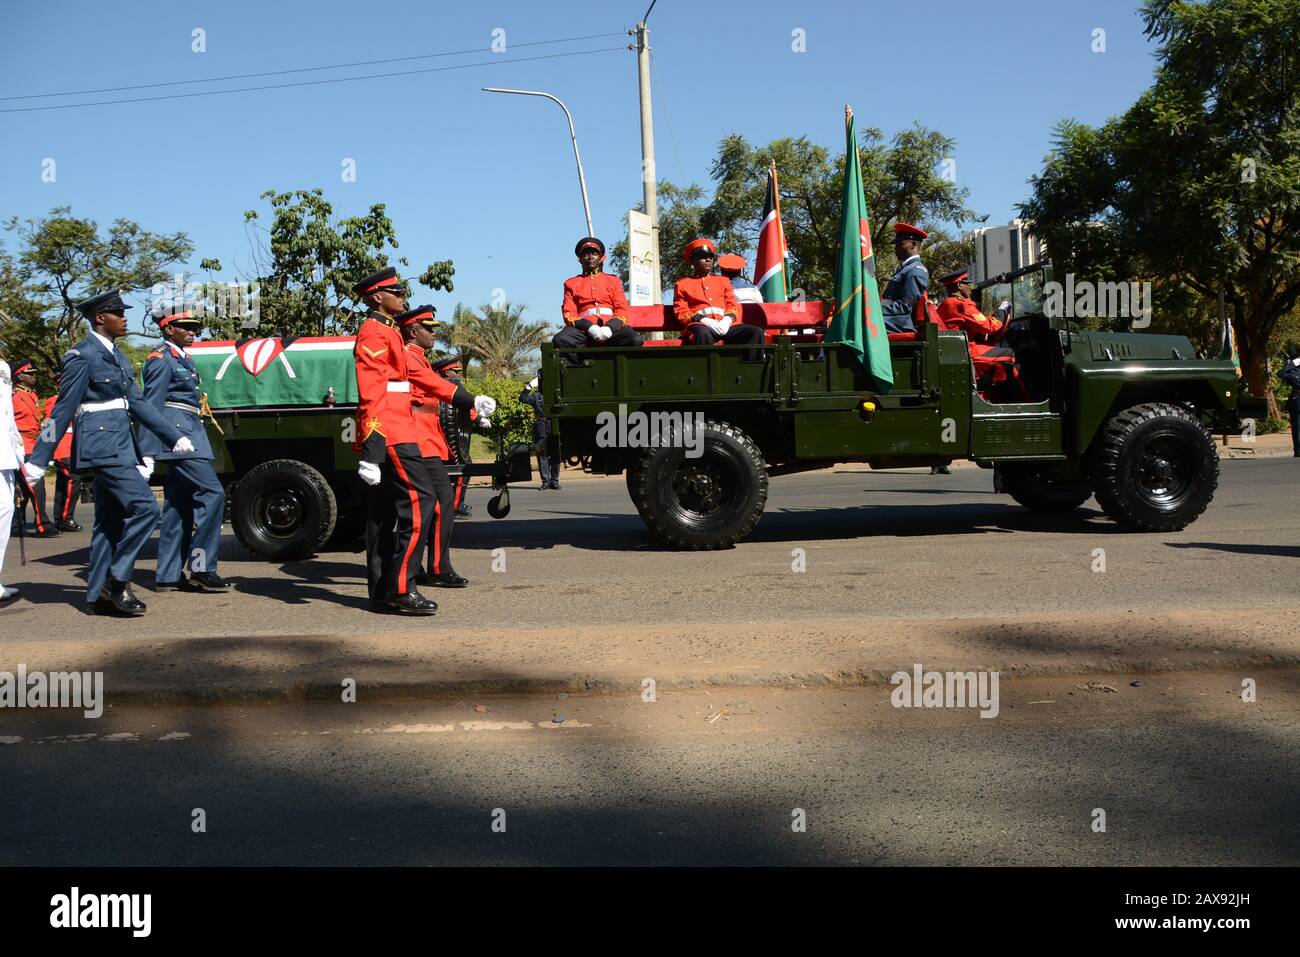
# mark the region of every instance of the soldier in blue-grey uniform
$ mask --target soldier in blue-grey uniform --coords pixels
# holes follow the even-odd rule
[[[60,396],[23,469],[32,482],[42,477],[62,434],[73,424],[72,466],[76,471],[93,471],[95,512],[87,580],[87,610],[136,616],[146,613],[146,606],[132,593],[131,578],[136,557],[156,526],[159,514],[131,428],[132,419],[158,434],[173,452],[194,452],[193,443],[144,399],[136,384],[131,363],[113,343],[127,332],[126,306],[117,290],[97,295],[75,305],[79,313],[91,322],[91,334],[67,353],[62,360]]]
[[[915,330],[913,317],[916,304],[928,288],[929,274],[920,257],[921,245],[928,236],[926,231],[906,223],[895,223],[895,238],[894,249],[899,265],[881,293],[881,306],[888,332],[909,332]]]
[[[200,389],[201,380],[188,349],[202,325],[182,304],[154,309],[165,341],[147,356],[143,370],[143,396],[171,424],[191,440],[193,452],[175,452],[147,427],[138,430],[138,448],[146,466],[152,468],[154,460],[166,462],[155,591],[229,592],[231,585],[216,574],[225,495],[213,465],[213,454],[202,418],[204,397]]]

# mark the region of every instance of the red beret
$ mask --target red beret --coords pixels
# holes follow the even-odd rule
[[[928,238],[928,233],[918,227],[905,223],[899,222],[894,225],[894,229],[896,234],[896,240],[902,238],[912,238],[923,241]]]
[[[685,261],[690,262],[698,251],[704,250],[711,256],[716,257],[716,246],[713,241],[705,238],[698,238],[685,245],[683,252],[683,257]]]

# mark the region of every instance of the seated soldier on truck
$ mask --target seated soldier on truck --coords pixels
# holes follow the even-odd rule
[[[633,347],[642,345],[643,341],[640,334],[627,325],[628,303],[621,283],[617,277],[603,272],[601,266],[605,258],[605,245],[596,237],[583,237],[574,248],[582,267],[582,273],[565,281],[562,308],[564,327],[551,340],[557,348],[604,345]]]
[[[1003,331],[1008,320],[1011,305],[1004,302],[994,317],[984,316],[971,296],[972,288],[967,270],[960,269],[941,277],[940,281],[944,285],[946,296],[937,309],[942,328],[964,331],[968,338],[968,347],[975,369],[977,388],[990,401],[1010,401],[1021,397],[1015,370],[1015,355],[1013,350],[1000,344],[990,344],[980,340]]]
[[[764,341],[763,328],[739,323],[740,307],[728,277],[712,275],[716,257],[716,247],[710,239],[699,238],[687,244],[683,252],[684,259],[691,265],[693,275],[678,280],[673,290],[673,311],[683,328],[682,345],[740,344],[757,345]]]

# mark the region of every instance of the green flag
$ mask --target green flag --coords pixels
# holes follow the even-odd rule
[[[841,240],[835,274],[835,307],[824,342],[848,344],[864,368],[870,372],[880,393],[887,393],[894,383],[889,345],[881,308],[859,157],[857,149],[855,123],[851,109],[846,106],[846,156],[841,221]]]

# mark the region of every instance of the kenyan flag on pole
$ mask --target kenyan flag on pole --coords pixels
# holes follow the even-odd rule
[[[786,302],[788,297],[788,250],[780,214],[776,167],[774,160],[769,167],[766,195],[757,249],[755,280],[764,302]]]
[[[892,387],[893,378],[888,339],[882,316],[859,157],[857,149],[855,124],[851,108],[845,106],[846,154],[841,221],[841,242],[835,273],[835,307],[824,342],[847,344],[875,380],[877,390],[884,394]]]

